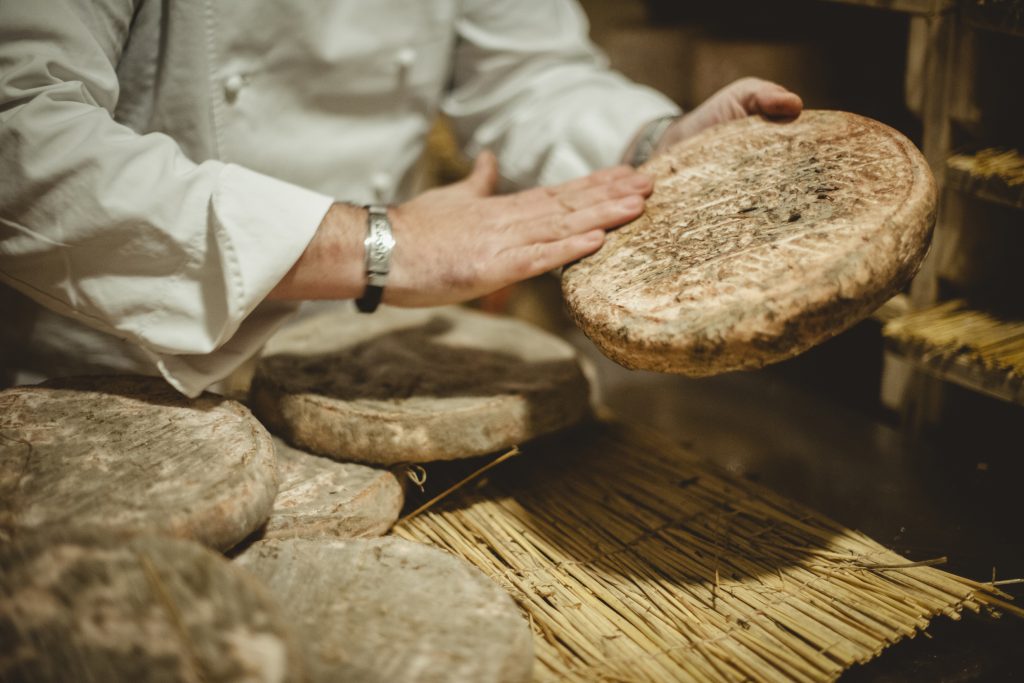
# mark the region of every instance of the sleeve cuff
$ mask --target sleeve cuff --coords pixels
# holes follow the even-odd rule
[[[335,199],[331,197],[228,163],[222,170],[212,201],[212,211],[219,240],[225,248],[225,267],[231,317],[239,322],[257,307],[288,272],[306,249]]]
[[[284,302],[272,301],[263,303],[244,320],[235,334],[222,346],[209,354],[187,354],[179,355],[151,353],[153,362],[166,381],[182,393],[191,398],[195,398],[212,385],[226,378],[249,359],[258,354],[266,342],[299,308],[299,302]]]
[[[264,301],[269,293],[294,265],[312,239],[334,199],[298,186],[228,163],[221,170],[210,208],[211,229],[219,248],[226,309],[218,318],[222,324],[208,339],[206,353],[176,354],[150,349],[153,360],[166,380],[184,394],[195,397],[212,384],[223,379],[258,351],[275,330],[297,309],[298,303]]]

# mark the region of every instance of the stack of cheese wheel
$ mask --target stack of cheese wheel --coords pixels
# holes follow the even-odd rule
[[[439,550],[395,538],[368,539],[387,532],[402,507],[403,489],[393,471],[311,455],[273,439],[241,404],[210,394],[188,400],[158,378],[108,377],[57,381],[0,392],[0,482],[4,495],[0,526],[0,592],[7,596],[3,619],[6,636],[0,644],[0,678],[14,680],[394,681],[399,680],[518,682],[529,680],[532,663],[532,637],[527,623],[511,598],[471,565]],[[227,549],[254,535],[256,539],[233,549],[234,562],[207,548]]]
[[[301,320],[274,337],[257,366],[250,391],[250,404],[266,425],[291,445],[279,444],[279,452],[307,464],[312,452],[337,460],[387,465],[456,459],[491,453],[572,424],[589,414],[588,386],[571,346],[524,323],[455,307],[420,310],[382,308],[371,317],[332,307]],[[266,537],[239,554],[237,561],[269,586],[296,621],[308,646],[313,680],[527,681],[532,671],[532,637],[520,611],[508,595],[469,564],[438,550],[395,538],[371,539],[310,538],[268,527]]]
[[[460,458],[489,453],[573,424],[589,413],[588,387],[570,346],[525,324],[453,307],[428,311],[384,311],[371,318],[331,311],[283,331],[259,365],[251,396],[265,422],[292,444],[271,436],[243,405],[211,394],[188,400],[158,378],[117,377],[62,380],[0,392],[0,485],[5,496],[0,518],[4,593],[13,596],[0,657],[0,677],[60,680],[65,678],[238,680],[487,681],[513,683],[530,679],[533,636],[512,598],[470,565],[446,553],[396,538],[374,539],[392,526],[404,503],[400,472],[371,465]],[[234,563],[201,545],[231,552]]]
[[[209,548],[228,549],[261,526],[270,514],[277,488],[273,445],[269,435],[244,406],[210,394],[187,400],[160,379],[125,377],[61,381],[0,391],[0,484],[3,506],[0,516],[0,591],[5,597],[0,657],[0,680],[116,680],[303,681],[306,663],[292,630],[264,587]]]

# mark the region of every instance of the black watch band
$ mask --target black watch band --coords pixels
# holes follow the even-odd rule
[[[363,313],[372,313],[377,309],[381,301],[384,288],[379,286],[371,285],[367,285],[362,296],[355,300],[356,308]]]

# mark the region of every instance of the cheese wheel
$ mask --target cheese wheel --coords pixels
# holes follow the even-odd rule
[[[398,475],[390,470],[354,463],[344,463],[295,449],[275,437],[279,482],[279,489],[270,517],[263,529],[262,538],[282,538],[300,536],[325,536],[343,538],[379,536],[387,532],[397,519],[404,503],[404,488]]]
[[[332,310],[304,319],[271,341],[257,367],[251,387],[250,404],[263,423],[294,446],[337,459],[389,465],[394,463],[457,459],[493,452],[576,423],[589,412],[589,389],[573,348],[567,343],[524,322],[452,306],[433,309],[402,309],[383,307],[371,316]]]
[[[502,683],[524,683],[530,680],[533,660],[533,640],[529,625],[511,597],[470,563],[440,549],[389,536],[377,539],[277,539],[258,542],[235,561],[266,584],[302,631],[314,683],[340,681],[383,683],[406,681]]]
[[[270,513],[277,490],[274,450],[270,435],[243,405],[208,393],[192,400],[182,396],[159,377],[101,377],[51,381],[38,386],[15,387],[0,393],[0,535],[17,536],[50,526],[164,534],[193,539],[218,549],[228,549],[261,526]]]
[[[657,181],[642,216],[610,234],[601,250],[566,269],[561,284],[572,318],[605,354],[625,367],[700,376],[760,367],[794,356],[852,326],[905,286],[919,267],[927,249],[935,219],[936,193],[934,181],[924,157],[902,134],[876,121],[845,112],[806,110],[796,121],[778,122],[754,116],[716,126],[682,142],[641,167]]]
[[[304,681],[306,667],[303,652],[269,593],[258,582],[223,557],[193,542],[158,536],[123,537],[116,534],[88,532],[40,532],[0,546],[0,623],[5,637],[0,638],[0,680],[45,682],[86,681],[200,681],[223,683]]]

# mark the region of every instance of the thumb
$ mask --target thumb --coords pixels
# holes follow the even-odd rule
[[[756,98],[758,111],[768,117],[783,118],[792,118],[798,116],[803,108],[803,101],[798,95],[785,90],[773,91],[769,90],[758,94]]]
[[[470,175],[461,181],[472,194],[483,197],[493,194],[496,188],[498,177],[498,164],[495,155],[488,150],[484,150],[477,157]]]

